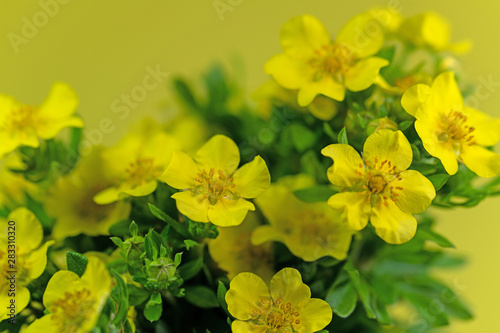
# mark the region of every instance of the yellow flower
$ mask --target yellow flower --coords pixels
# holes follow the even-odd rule
[[[131,133],[124,138],[116,147],[103,151],[103,160],[108,173],[113,177],[113,182],[111,186],[98,193],[93,199],[99,204],[108,204],[132,196],[138,197],[147,195],[155,191],[157,187],[157,180],[161,180],[162,173],[170,162],[173,150],[181,148],[180,145],[175,138],[162,131],[159,127],[149,124],[145,124],[141,130]]]
[[[56,219],[52,234],[54,238],[60,239],[82,233],[93,236],[109,234],[108,230],[111,225],[124,219],[128,218],[131,208],[130,202],[123,201],[105,205],[99,205],[93,201],[93,195],[110,186],[111,182],[103,170],[102,148],[97,147],[88,155],[83,158],[78,166],[69,174],[59,178],[47,194],[45,201],[45,207],[49,215]]]
[[[23,169],[26,167],[22,162],[19,154],[12,153],[1,162],[3,162],[0,166],[0,208],[4,207],[5,208],[12,209],[24,205],[26,201],[26,195],[28,195],[32,198],[38,199],[42,191],[40,189],[36,184],[27,180],[20,174],[11,172],[10,169]]]
[[[276,241],[284,243],[294,255],[306,261],[314,261],[325,256],[331,256],[340,260],[344,259],[347,255],[353,233],[345,226],[339,212],[331,208],[326,202],[308,203],[299,200],[282,181],[272,185],[266,193],[259,197],[256,202],[271,225],[256,227],[252,237],[252,242],[257,245],[272,241]],[[303,175],[291,178],[292,182],[304,182],[303,178],[307,177]],[[311,180],[309,186],[314,185]]]
[[[438,51],[448,50],[459,53],[466,53],[471,47],[470,41],[463,41],[451,44],[450,40],[451,30],[449,22],[442,16],[434,12],[426,12],[404,19],[399,29],[400,35],[416,45],[421,47],[425,46]]]
[[[203,146],[197,152],[194,159],[179,150],[174,152],[171,161],[163,175],[163,180],[171,187],[184,190],[171,196],[176,202],[178,210],[192,220],[200,222],[210,222],[219,226],[230,226],[239,225],[244,219],[248,211],[255,209],[254,205],[244,198],[254,198],[266,191],[270,184],[270,175],[264,160],[259,156],[255,157],[253,161],[244,165],[237,170],[240,160],[240,156],[238,148],[232,140],[223,135],[215,135]]]
[[[288,332],[309,333],[321,330],[331,322],[332,316],[332,311],[329,305],[321,299],[311,298],[311,293],[309,287],[303,283],[300,273],[294,268],[284,268],[273,276],[269,289],[262,279],[251,273],[241,273],[232,280],[225,298],[228,305],[228,310],[237,320],[233,321],[231,328],[233,333],[263,333],[267,332],[284,333]]]
[[[112,279],[104,263],[98,259],[90,257],[84,274],[80,277],[75,273],[70,271],[59,271],[54,274],[48,283],[47,287],[43,296],[43,303],[49,313],[41,318],[33,322],[24,332],[27,333],[36,333],[40,332],[49,333],[82,333],[91,332],[96,324],[102,309],[108,298],[110,292]]]
[[[2,271],[2,276],[0,280],[0,321],[9,317],[10,311],[7,307],[10,305],[10,300],[15,298],[16,315],[28,305],[30,298],[30,293],[27,287],[29,282],[39,277],[45,269],[47,261],[47,249],[55,242],[51,241],[47,242],[42,245],[43,231],[41,224],[32,212],[23,207],[16,209],[9,214],[7,221],[1,219],[0,246],[0,263]],[[12,289],[10,280],[11,274],[15,274],[15,281],[16,287]],[[10,227],[9,221],[14,221],[16,224]],[[16,295],[10,295],[13,291]],[[16,274],[11,272],[16,270]]]
[[[289,106],[296,110],[303,112],[309,111],[312,115],[319,119],[327,121],[332,119],[337,114],[338,108],[335,102],[329,98],[321,95],[316,96],[312,102],[306,107],[299,106],[297,102],[297,91],[289,90],[282,87],[274,80],[270,80],[263,84],[253,93],[252,97],[258,104],[257,109],[262,117],[265,119],[270,119],[272,112],[272,108],[275,106]]]
[[[265,66],[266,73],[271,74],[279,84],[287,89],[298,90],[297,100],[300,106],[308,106],[318,94],[322,94],[338,101],[344,101],[346,88],[352,91],[361,91],[372,85],[379,73],[379,69],[389,64],[387,60],[372,56],[379,51],[383,43],[383,34],[379,24],[370,14],[366,13],[355,17],[346,24],[337,36],[336,40],[332,42],[328,33],[323,25],[314,16],[306,15],[293,18],[284,25],[280,35],[281,43],[284,53],[275,56],[268,61]]]
[[[21,146],[39,147],[39,139],[45,140],[53,138],[65,127],[83,127],[83,121],[74,114],[78,104],[78,98],[75,93],[67,84],[60,82],[56,82],[53,86],[46,100],[38,107],[22,104],[10,96],[0,95],[0,143],[0,157],[12,151]]]
[[[412,214],[423,212],[431,203],[435,196],[435,191],[431,182],[417,171],[407,169],[412,163],[412,151],[408,141],[401,131],[379,130],[368,137],[363,147],[363,158],[350,146],[346,144],[332,144],[322,150],[322,154],[333,159],[335,163],[328,170],[327,176],[332,184],[342,187],[342,192],[335,194],[328,200],[328,204],[336,209],[341,209],[348,226],[354,230],[364,229],[369,219],[380,238],[392,244],[400,244],[408,241],[414,236],[417,226],[416,220]]]
[[[500,140],[500,119],[494,119],[479,111],[464,105],[463,98],[455,80],[453,72],[446,72],[437,76],[431,86],[420,84],[414,86],[407,90],[402,98],[402,105],[405,110],[416,118],[415,128],[429,154],[440,159],[444,167],[449,174],[455,174],[458,169],[457,159],[464,163],[468,168],[482,177],[491,177],[497,175],[500,171],[500,155],[488,150],[482,146],[492,146]]]
[[[258,246],[252,245],[250,240],[252,232],[255,228],[261,224],[256,213],[251,212],[247,216],[243,223],[238,226],[222,228],[219,228],[219,234],[216,239],[208,241],[208,246],[211,256],[221,269],[227,272],[228,279],[232,279],[238,274],[242,272],[251,272],[260,276],[266,281],[270,281],[275,272],[273,268],[272,251],[272,246],[270,243]]]

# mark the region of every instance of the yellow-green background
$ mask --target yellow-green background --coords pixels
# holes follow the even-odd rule
[[[31,21],[33,16],[42,9],[37,0],[3,1],[0,5],[0,92],[12,95],[24,102],[36,105],[45,97],[52,83],[57,80],[65,81],[74,87],[81,99],[79,111],[84,117],[89,129],[98,128],[101,118],[111,118],[117,130],[104,136],[104,143],[112,142],[126,131],[128,126],[143,115],[157,112],[159,104],[171,95],[164,85],[152,91],[127,118],[122,120],[110,110],[112,102],[142,82],[147,66],[154,68],[158,65],[165,72],[195,76],[214,60],[231,63],[238,58],[246,65],[246,83],[249,92],[267,79],[262,66],[268,58],[280,51],[278,34],[282,24],[291,17],[306,13],[316,15],[334,35],[350,17],[374,5],[385,6],[397,3],[404,16],[428,10],[434,10],[448,17],[453,25],[453,39],[471,38],[475,44],[472,52],[462,57],[464,69],[473,81],[491,76],[495,82],[500,80],[499,1],[436,0],[337,1],[245,0],[226,13],[222,22],[213,6],[213,0],[150,0],[134,1],[71,0],[59,8],[59,12],[26,44],[21,44],[17,55],[7,38],[10,31],[20,35],[24,17]],[[455,243],[460,253],[467,255],[469,263],[466,269],[443,274],[444,279],[459,289],[461,294],[472,306],[477,318],[470,322],[453,324],[449,332],[500,332],[500,286],[498,282],[500,245],[499,199],[489,199],[472,209],[439,212],[439,229]],[[480,103],[479,109],[500,117],[500,92],[496,86],[491,95]]]

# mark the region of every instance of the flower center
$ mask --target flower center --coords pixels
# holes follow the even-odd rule
[[[315,81],[321,80],[324,76],[332,76],[339,82],[343,82],[343,76],[349,68],[353,66],[355,62],[355,58],[352,52],[348,47],[341,43],[335,43],[335,42],[329,45],[325,45],[320,49],[315,49],[315,56],[309,62],[310,64],[316,71],[314,78]]]
[[[387,184],[387,183],[383,176],[379,175],[374,175],[376,176],[370,176],[368,182],[368,187],[371,192],[377,194],[382,192],[385,188]]]
[[[443,114],[441,118],[440,130],[440,134],[438,136],[438,140],[441,142],[450,142],[453,146],[459,150],[461,142],[468,145],[476,144],[473,140],[474,136],[473,133],[475,129],[467,124],[468,117],[459,111],[452,110],[447,114]]]
[[[293,332],[297,331],[291,325],[300,325],[299,312],[293,310],[290,302],[284,304],[280,298],[274,302],[271,298],[268,302],[265,298],[261,300],[263,305],[260,311],[258,310],[254,310],[254,314],[260,314],[258,319],[261,325],[267,328],[271,332],[282,333],[289,332]]]
[[[155,160],[152,158],[140,158],[135,161],[130,163],[126,171],[129,175],[127,180],[134,186],[138,186],[155,179],[159,177],[162,171],[160,167],[155,165]]]
[[[200,194],[204,195],[209,201],[211,205],[215,205],[219,199],[224,198],[231,200],[235,198],[234,194],[231,190],[236,186],[233,183],[234,179],[232,176],[226,175],[224,171],[220,170],[219,169],[216,173],[214,168],[211,168],[209,172],[205,170],[199,173],[195,180],[201,184],[195,187],[194,192]]]
[[[35,115],[38,109],[33,106],[23,105],[11,110],[10,116],[7,120],[7,126],[21,131],[34,126],[35,122]]]
[[[26,256],[26,254],[19,254],[19,248],[20,247],[16,246],[15,264],[12,268],[12,262],[9,262],[9,259],[13,261],[13,258],[9,258],[8,253],[0,250],[0,261],[2,269],[2,279],[0,283],[0,286],[10,283],[8,279],[10,278],[12,273],[8,273],[11,271],[15,271],[16,281],[16,285],[21,286],[25,286],[29,281],[29,277],[27,269]]]
[[[65,292],[64,297],[53,303],[52,318],[61,329],[61,331],[68,333],[73,333],[80,332],[83,325],[93,313],[94,309],[95,300],[92,299],[90,290],[84,288],[73,293]]]

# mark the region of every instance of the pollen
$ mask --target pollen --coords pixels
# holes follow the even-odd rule
[[[447,113],[443,114],[442,113],[440,127],[439,125],[440,132],[438,135],[438,140],[441,142],[449,142],[455,146],[459,148],[460,144],[472,145],[475,144],[473,131],[476,129],[468,124],[468,117],[461,112],[456,110],[452,110]]]
[[[261,325],[267,328],[266,332],[273,332],[280,333],[291,332],[295,331],[292,326],[300,324],[300,318],[299,320],[300,313],[294,310],[293,306],[290,302],[284,303],[281,298],[274,301],[271,298],[269,304],[265,303],[264,308],[262,315],[257,318]]]
[[[340,82],[343,81],[344,74],[355,64],[355,58],[351,50],[345,45],[341,43],[335,43],[335,42],[329,45],[324,45],[322,48],[315,50],[315,56],[309,61],[309,65],[316,71],[315,76],[315,80],[319,80],[326,76],[332,76]]]
[[[128,182],[130,182],[132,186],[138,186],[155,179],[161,175],[162,171],[160,167],[156,165],[154,158],[139,158],[129,164],[125,171],[128,173]]]
[[[200,171],[195,179],[199,184],[193,191],[198,194],[204,195],[209,201],[211,205],[214,205],[222,198],[230,199],[231,200],[235,198],[235,196],[232,190],[233,190],[235,186],[233,177],[227,174],[222,170],[216,170],[212,167],[209,171],[206,170]]]
[[[14,128],[20,131],[27,129],[34,126],[35,122],[36,114],[38,110],[36,107],[32,106],[23,105],[11,110],[10,114],[7,119],[7,124],[10,124],[10,127]]]

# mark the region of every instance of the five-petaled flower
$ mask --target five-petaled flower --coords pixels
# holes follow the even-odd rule
[[[388,60],[373,56],[381,49],[383,42],[383,34],[378,22],[370,14],[366,13],[356,16],[343,27],[333,43],[324,25],[313,16],[307,15],[298,16],[285,23],[280,34],[281,43],[284,53],[273,57],[265,64],[265,70],[284,88],[298,90],[297,100],[300,106],[308,106],[318,94],[322,94],[338,101],[344,101],[346,88],[352,91],[360,91],[366,89],[373,84],[381,68],[389,64]],[[378,28],[378,32],[372,32]]]
[[[254,198],[266,191],[270,184],[270,175],[265,162],[260,156],[255,157],[253,161],[246,164],[237,170],[240,160],[240,156],[238,148],[232,140],[223,135],[215,135],[203,146],[196,153],[194,160],[188,155],[179,151],[174,151],[171,162],[163,174],[163,180],[172,187],[184,190],[172,195],[176,202],[178,210],[190,219],[200,222],[210,222],[219,226],[231,226],[240,224],[249,210],[254,210],[255,206],[244,198]]]
[[[43,303],[49,313],[41,318],[36,320],[23,331],[26,333],[35,333],[39,332],[54,333],[80,333],[91,332],[96,324],[102,309],[106,302],[110,293],[112,280],[105,265],[101,260],[94,257],[89,257],[87,266],[84,274],[80,277],[75,273],[70,271],[64,270],[56,272],[49,281],[43,296]]]
[[[407,170],[412,161],[412,152],[410,144],[401,131],[379,130],[368,137],[363,148],[363,160],[352,146],[345,144],[333,144],[326,147],[322,150],[322,154],[332,158],[335,163],[328,170],[327,175],[332,184],[342,187],[341,193],[334,194],[327,202],[334,208],[343,210],[343,215],[349,227],[356,231],[364,228],[369,220],[380,237],[387,242],[393,244],[400,244],[410,240],[416,232],[417,222],[412,214],[423,212],[431,203],[435,196],[435,190],[431,182],[416,170]]]
[[[262,279],[253,273],[240,273],[231,281],[229,289],[225,297],[228,307],[228,311],[236,318],[231,327],[233,333],[269,332],[282,333],[290,332],[307,333],[315,332],[322,329],[330,323],[332,318],[332,310],[326,302],[320,299],[312,298],[309,287],[303,283],[300,273],[294,268],[284,268],[273,276],[269,289]]]
[[[500,119],[495,119],[479,111],[465,105],[463,99],[452,72],[446,72],[437,76],[431,86],[420,84],[414,86],[407,90],[403,96],[401,101],[405,110],[416,118],[415,128],[421,139],[424,147],[431,155],[440,159],[447,172],[452,175],[456,173],[458,169],[457,159],[464,163],[467,167],[481,177],[491,177],[497,175],[500,171],[500,154],[496,154],[482,146],[492,146],[500,140]]]
[[[56,82],[53,86],[46,100],[39,106],[24,105],[17,101],[12,97],[0,94],[0,158],[20,146],[28,146],[36,148],[40,146],[40,139],[46,140],[53,138],[65,127],[83,127],[83,121],[74,114],[78,104],[78,98],[76,94],[67,84],[60,82]]]

